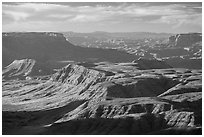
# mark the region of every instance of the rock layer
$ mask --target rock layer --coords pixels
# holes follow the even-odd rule
[[[103,62],[92,64],[80,63],[84,65],[70,64],[64,67],[46,79],[16,80],[7,80],[3,82],[3,130],[4,134],[83,134],[148,134],[162,132],[170,128],[172,130],[182,128],[192,130],[201,127],[202,96],[201,75],[201,70],[175,69],[176,68],[140,70],[138,68],[137,63],[120,63],[110,64]],[[185,134],[185,129],[180,131]]]
[[[169,37],[169,44],[173,45],[177,47],[190,47],[194,44],[198,42],[202,41],[202,34],[200,33],[190,33],[188,34],[178,34],[174,36]]]
[[[14,60],[12,63],[5,67],[3,69],[2,75],[4,80],[13,79],[30,79],[36,77],[37,75],[39,79],[39,76],[45,76],[54,73],[54,72],[53,68],[50,68],[49,64],[45,63],[37,62],[36,60],[32,59],[23,59],[19,60]]]

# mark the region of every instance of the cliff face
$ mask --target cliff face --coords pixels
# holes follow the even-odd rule
[[[32,69],[35,64],[35,60],[30,59],[26,59],[24,60],[16,60],[11,63],[11,64],[6,67],[5,68],[2,73],[4,79],[5,76],[6,77],[22,76],[27,76],[31,73]]]
[[[174,48],[169,48],[168,44],[158,47],[154,47],[153,45],[148,48],[142,43],[138,50],[133,49],[133,47],[127,48],[126,47],[127,51],[123,51],[116,49],[107,49],[95,48],[88,48],[76,46],[67,41],[63,34],[57,33],[36,33],[3,33],[2,40],[2,63],[3,67],[7,66],[15,60],[19,60],[29,58],[36,60],[38,63],[45,64],[52,69],[60,68],[66,65],[61,62],[65,61],[94,62],[100,62],[104,61],[111,62],[130,62],[137,59],[141,57],[148,58],[153,58],[166,59],[167,64],[158,61],[150,64],[146,61],[147,62],[141,61],[144,63],[141,67],[148,69],[157,68],[161,68],[160,64],[163,64],[163,68],[167,68],[169,63],[171,67],[176,67],[195,68],[193,69],[201,68],[201,54],[202,50],[201,48],[202,42],[200,33],[179,34],[169,38],[169,44]]]
[[[80,61],[109,61],[113,62],[124,61],[130,61],[134,60],[137,56],[131,55],[121,51],[108,49],[86,48],[75,46],[66,40],[66,38],[62,35],[64,34],[56,33],[37,33],[31,32],[29,33],[3,33],[2,44],[3,45],[2,50],[3,55],[2,53],[3,66],[7,66],[9,64],[14,60],[18,59],[31,58],[39,62],[43,62],[43,63],[47,62],[56,61],[55,62],[67,60]]]
[[[25,132],[29,134],[146,134],[171,128],[172,130],[182,128],[193,130],[201,126],[201,108],[202,104],[201,83],[201,71],[197,70],[177,69],[172,68],[166,69],[138,70],[137,63],[122,63],[108,64],[104,62],[103,63],[89,64],[78,65],[70,64],[57,71],[57,72],[50,76],[48,80],[40,80],[34,79],[29,81],[25,80],[19,81],[7,81],[3,82],[3,126],[4,133],[17,133],[21,134]],[[16,119],[9,123],[9,119]],[[90,67],[85,67],[87,65]]]
[[[46,61],[49,59],[58,58],[62,56],[64,54],[67,52],[62,50],[66,49],[66,46],[73,46],[72,44],[68,43],[62,34],[56,33],[36,33],[32,32],[34,33],[3,33],[2,43],[3,47],[3,52],[2,58],[5,64],[12,61],[16,59],[31,58],[40,61]]]
[[[200,33],[190,33],[186,34],[178,34],[174,36],[169,37],[169,44],[172,45],[173,45],[177,47],[190,47],[194,44],[198,42],[202,41],[202,34]]]

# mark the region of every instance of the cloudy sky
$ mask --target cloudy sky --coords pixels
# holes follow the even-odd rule
[[[64,31],[87,32],[99,31],[118,32],[162,32],[178,33],[189,32],[202,32],[202,3],[134,3],[91,3],[87,3],[3,3],[2,8],[3,32],[26,31]]]

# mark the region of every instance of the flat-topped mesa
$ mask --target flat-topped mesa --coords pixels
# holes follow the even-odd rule
[[[70,64],[64,67],[54,74],[53,75],[51,78],[51,80],[59,82],[73,84],[73,85],[77,85],[77,84],[85,82],[86,83],[93,83],[91,82],[96,81],[104,77],[105,75],[105,73],[96,70],[85,68],[85,67],[73,64]]]
[[[31,72],[36,62],[35,60],[31,59],[23,59],[21,60],[14,60],[11,64],[6,67],[5,68],[2,73],[3,77],[7,78],[10,77],[8,78],[15,77],[24,77],[28,76]]]
[[[67,41],[63,34],[58,33],[44,32],[41,33],[37,32],[28,32],[26,33],[3,33],[2,40],[2,46],[3,44],[2,50],[3,50],[2,54],[2,58],[5,64],[3,64],[4,66],[10,64],[13,60],[18,59],[26,58],[30,58],[34,59],[38,61],[44,62],[52,59],[56,59],[64,57],[67,53],[67,47],[73,47],[73,45]]]
[[[127,53],[124,51],[120,51],[112,49],[87,48],[73,45],[73,44],[66,40],[66,39],[63,34],[58,33],[46,32],[42,33],[34,32],[28,32],[24,33],[3,33],[2,40],[2,54],[3,66],[6,66],[16,59],[29,58],[35,59],[37,61],[43,62],[56,61],[71,60],[79,62],[87,61],[94,62],[106,61],[115,62],[128,62],[137,58],[135,55],[131,55]]]
[[[185,34],[179,34],[169,37],[169,44],[173,46],[180,47],[190,47],[194,44],[198,42],[202,41],[202,33],[187,33]]]
[[[10,33],[2,33],[2,36],[5,37],[17,37],[15,38],[19,37],[23,37],[21,36],[29,38],[30,37],[38,37],[36,36],[40,37],[44,36],[45,37],[50,37],[61,38],[65,39],[64,35],[62,33],[48,32],[21,32],[23,33],[19,32],[14,32]]]

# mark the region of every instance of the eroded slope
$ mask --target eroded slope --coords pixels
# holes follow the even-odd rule
[[[177,131],[182,134],[187,133],[195,134],[200,133],[201,124],[202,98],[201,70],[177,69],[172,68],[166,69],[159,69],[139,70],[137,63],[119,63],[111,64],[103,62],[104,63],[86,64],[87,63],[70,64],[64,67],[46,79],[12,80],[3,81],[3,133],[6,134],[160,134],[164,134],[170,130]]]

